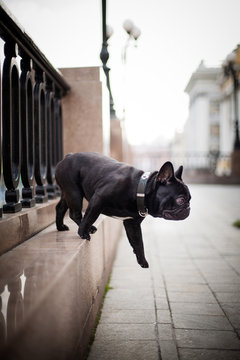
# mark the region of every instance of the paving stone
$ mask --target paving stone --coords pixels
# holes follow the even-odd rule
[[[173,263],[175,264],[171,263],[165,264],[163,267],[163,273],[165,277],[165,278],[173,276],[184,277],[186,277],[186,279],[190,277],[194,277],[196,279],[200,277],[201,279],[202,277],[198,270],[195,266],[192,266],[189,270],[188,266],[186,269],[181,263],[181,265],[175,262]]]
[[[161,359],[164,360],[177,360],[179,359],[177,351],[177,349],[176,345],[174,341],[170,341],[160,340],[160,347]],[[148,359],[147,357],[146,360]]]
[[[240,255],[239,247],[237,246],[233,246],[229,247],[229,244],[225,244],[227,245],[219,248],[219,252],[222,256],[227,257],[238,255],[239,257]]]
[[[164,298],[166,299],[167,297],[165,288],[163,287],[156,286],[156,284],[154,284],[154,295],[159,298]]]
[[[233,303],[239,303],[240,299],[240,291],[238,291],[233,292],[216,292],[215,294],[219,302],[224,303],[228,302]]]
[[[239,302],[237,303],[221,303],[221,305],[226,314],[227,317],[235,329],[240,329],[240,304]]]
[[[234,314],[232,315],[228,315],[228,318],[231,323],[236,329],[240,329],[240,314]]]
[[[169,310],[157,310],[157,321],[160,323],[171,323],[171,316]]]
[[[168,341],[172,341],[173,339],[173,329],[171,324],[158,324],[158,335],[160,340]]]
[[[202,276],[198,275],[194,275],[188,274],[187,276],[185,275],[180,275],[176,272],[175,274],[167,275],[165,276],[166,280],[166,282],[173,283],[178,283],[176,284],[183,283],[190,283],[205,284],[206,282],[203,278]]]
[[[240,291],[240,284],[236,284],[228,283],[229,284],[221,283],[213,283],[215,284],[211,284],[211,289],[215,292],[231,292]]]
[[[233,303],[229,302],[224,302],[222,303],[221,304],[221,305],[226,313],[229,315],[233,315],[238,314],[240,315],[240,302]]]
[[[204,303],[216,303],[216,300],[214,296],[209,292],[180,292],[170,291],[169,290],[168,295],[170,302],[177,302]]]
[[[152,289],[152,285],[149,279],[141,280],[141,278],[137,278],[135,279],[133,275],[132,277],[126,278],[111,278],[111,286],[115,289],[127,289],[125,288],[134,289],[138,289],[138,288],[142,289],[143,287],[145,288]]]
[[[123,299],[127,299],[135,301],[139,301],[139,299],[151,298],[152,300],[153,296],[153,290],[148,288],[143,288],[134,289],[134,292],[133,289],[126,288],[124,289],[119,289],[115,288],[111,289],[110,290],[107,295],[108,295],[107,298],[109,299],[113,299],[117,298],[119,300]],[[112,284],[113,283],[110,283],[110,287]]]
[[[236,254],[233,255],[235,256],[228,256],[227,255],[226,260],[230,265],[231,263],[231,265],[235,270],[236,271],[239,273],[240,273],[240,258],[239,254],[237,257]]]
[[[132,266],[131,267],[123,266],[115,267],[112,272],[111,277],[111,282],[116,279],[125,279],[125,281],[129,281],[134,280],[138,282],[140,280],[143,287],[147,283],[150,287],[151,285],[151,278],[149,269],[144,269],[139,266],[137,262]]]
[[[189,283],[185,283],[177,284],[167,283],[166,285],[169,293],[169,291],[184,292],[195,292],[200,293],[198,292],[212,294],[207,284],[201,284]]]
[[[155,325],[153,324],[114,324],[114,326],[111,324],[104,324],[100,323],[98,326],[96,336],[96,340],[99,341],[123,340],[156,340],[155,331]]]
[[[110,324],[110,323],[114,324],[119,323],[126,323],[124,324],[135,323],[133,324],[141,323],[148,324],[146,323],[153,324],[155,321],[155,312],[154,310],[150,310],[144,309],[144,311],[142,310],[124,310],[120,309],[122,310],[112,310],[104,311],[102,314],[101,319],[101,323],[106,323]]]
[[[182,314],[173,314],[173,320],[174,326],[175,328],[190,329],[196,329],[227,330],[233,330],[233,329],[227,318],[224,316],[218,316],[200,315],[196,315],[190,314],[192,315]]]
[[[173,314],[178,314],[176,313],[185,314],[191,314],[196,315],[194,314],[205,315],[224,315],[224,314],[222,310],[218,304],[197,303],[191,303],[171,302],[171,310]]]
[[[115,289],[119,288],[128,289],[140,289],[145,288],[152,289],[152,283],[150,275],[150,272],[146,269],[141,269],[137,263],[135,265],[134,263],[134,268],[130,267],[122,267],[114,268],[114,270],[111,276],[111,286]]]
[[[215,350],[195,349],[181,349],[180,347],[179,351],[181,360],[240,360],[240,351],[235,351]]]
[[[105,306],[110,310],[131,309],[135,310],[139,309],[144,310],[149,310],[154,309],[154,300],[153,295],[149,294],[149,296],[143,297],[135,297],[134,294],[134,290],[132,296],[133,297],[122,297],[118,298],[113,292],[113,295],[109,296],[105,299]]]
[[[100,341],[96,340],[93,344],[88,360],[159,360],[158,353],[158,347],[157,342],[152,340],[150,341],[139,340],[137,341],[123,340],[116,339],[115,341],[111,340],[105,341],[104,340]]]
[[[235,284],[239,285],[240,283],[240,277],[236,274],[235,273],[231,275],[229,274],[220,274],[221,273],[217,274],[211,275],[206,276],[207,281],[211,287],[212,284],[219,283]]]
[[[201,330],[192,330],[176,329],[175,331],[176,335],[177,343],[180,348],[182,347],[210,349],[233,349],[240,350],[240,341],[234,332],[228,331]]]
[[[164,310],[168,310],[169,308],[168,303],[166,298],[164,298],[156,297],[155,302],[156,300],[156,308],[159,309]]]
[[[204,276],[209,275],[216,275],[219,273],[226,273],[230,271],[232,275],[234,273],[233,271],[225,261],[224,262],[222,257],[218,257],[217,259],[196,259],[195,262],[197,266],[201,272]],[[215,251],[216,253],[216,248]]]
[[[205,249],[200,249],[190,248],[189,251],[190,255],[191,253],[192,258],[203,259],[209,258],[210,259],[219,258],[219,257],[218,253],[215,252],[217,251],[211,248]]]

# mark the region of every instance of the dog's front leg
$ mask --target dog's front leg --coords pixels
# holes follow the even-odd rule
[[[84,216],[79,226],[78,232],[79,236],[83,239],[90,240],[90,238],[91,238],[89,234],[93,234],[97,229],[93,226],[93,224],[97,219],[101,212],[101,200],[99,196],[95,195],[94,195],[89,202],[89,203]]]
[[[143,242],[142,237],[141,225],[142,219],[138,220],[130,219],[126,220],[123,221],[124,225],[128,239],[130,243],[133,248],[133,250],[136,255],[138,263],[144,268],[148,268],[149,266],[147,261],[145,258]]]

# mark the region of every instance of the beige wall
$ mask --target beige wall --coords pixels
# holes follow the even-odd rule
[[[110,143],[110,126],[109,103],[109,93],[106,84],[105,75],[100,67],[86,67],[84,68],[64,68],[60,70],[64,77],[71,87],[69,94],[63,98],[62,102],[63,112],[63,134],[64,154],[85,151],[96,151],[108,155]]]
[[[122,222],[106,217],[100,216],[96,223],[98,230],[92,237],[91,241],[81,240],[77,233],[77,225],[69,219],[65,220],[71,231],[58,232],[53,225],[14,249],[1,256],[0,263],[0,291],[3,313],[8,309],[8,314],[6,322],[2,322],[3,333],[6,334],[6,342],[0,342],[0,359],[17,360],[56,360],[83,359],[86,353],[91,333],[94,327],[97,314],[111,269],[122,227]]]
[[[115,118],[111,120],[111,125],[110,144],[110,156],[119,161],[124,161],[127,160],[123,158],[123,142],[122,129],[121,122],[119,119]]]

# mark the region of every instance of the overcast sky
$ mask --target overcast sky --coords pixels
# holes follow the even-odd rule
[[[161,138],[170,138],[176,130],[182,130],[188,115],[188,96],[184,93],[184,89],[192,73],[197,67],[203,58],[208,66],[220,66],[225,57],[240,43],[240,28],[239,24],[240,0],[107,0],[107,23],[113,27],[114,33],[109,42],[110,59],[108,64],[111,69],[111,84],[117,113],[122,117],[122,108],[126,107],[126,121],[129,139],[132,143],[151,142]],[[102,39],[101,28],[101,0],[4,0],[4,2],[50,61],[57,67],[94,66],[101,65],[99,57]],[[126,67],[122,64],[121,55],[128,36],[122,28],[123,21],[128,18],[132,19],[142,32],[136,48],[133,43],[128,47]]]

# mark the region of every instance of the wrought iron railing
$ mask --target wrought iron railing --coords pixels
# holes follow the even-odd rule
[[[31,207],[38,203],[43,203],[56,196],[57,188],[54,175],[55,165],[63,156],[62,143],[62,121],[61,98],[69,91],[69,86],[59,72],[53,67],[20,26],[13,19],[6,8],[1,3],[0,8],[0,51],[2,55],[1,62],[1,124],[2,130],[0,152],[0,179],[1,185],[0,189],[3,206],[3,212],[10,213],[19,211],[24,207]]]

